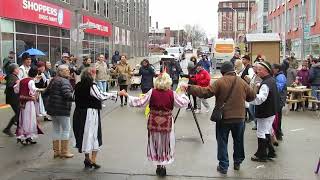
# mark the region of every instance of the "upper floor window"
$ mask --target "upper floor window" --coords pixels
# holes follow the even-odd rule
[[[109,16],[109,0],[104,0],[104,6],[103,10],[104,12],[104,16],[108,18]]]
[[[317,3],[316,1],[318,0],[310,0],[310,6],[309,15],[310,13],[309,17],[310,16],[309,18],[311,23],[314,23],[316,20],[317,7],[316,3]]]
[[[100,14],[100,5],[99,0],[95,0],[93,1],[94,5],[94,13],[96,14]]]
[[[89,10],[89,0],[83,0],[82,3],[82,8],[85,10]]]

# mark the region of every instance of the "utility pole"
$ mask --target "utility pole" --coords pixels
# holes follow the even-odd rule
[[[247,4],[247,8],[248,14],[247,21],[246,25],[247,23],[246,30],[247,35],[249,33],[250,19],[250,0],[248,0]]]
[[[305,17],[306,19],[305,12],[305,7],[304,0],[302,0],[302,8],[301,23],[302,29],[301,44],[301,61],[304,60],[304,50],[305,48],[304,49],[305,39],[305,32],[304,34],[305,28]]]
[[[285,16],[284,20],[285,18],[284,26],[283,41],[283,59],[287,58],[286,57],[286,47],[287,49],[286,45],[286,41],[287,27],[287,0],[285,0]]]

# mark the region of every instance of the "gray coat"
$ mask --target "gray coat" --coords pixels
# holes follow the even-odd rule
[[[47,109],[47,113],[52,116],[70,116],[71,107],[73,99],[73,89],[68,79],[59,76],[55,76],[51,81],[44,95],[49,97],[48,98],[48,104],[46,108]]]

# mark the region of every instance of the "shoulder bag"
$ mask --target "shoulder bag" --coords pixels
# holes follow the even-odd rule
[[[223,103],[220,107],[216,105],[215,106],[215,107],[212,113],[210,120],[214,122],[220,122],[223,118],[223,113],[225,105],[229,99],[231,94],[233,91],[234,87],[236,83],[237,78],[236,76],[232,84],[231,89],[230,89],[228,94]]]

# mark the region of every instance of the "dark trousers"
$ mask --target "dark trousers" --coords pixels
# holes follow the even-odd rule
[[[282,111],[283,107],[282,106],[278,113],[278,119],[277,128],[275,132],[275,134],[278,139],[283,136],[282,127],[281,128],[282,124]]]
[[[141,91],[142,89],[142,94],[146,94],[151,88],[142,88]]]
[[[15,122],[18,124],[20,111],[20,108],[18,104],[10,104],[12,109],[13,110],[15,114],[14,115],[10,120],[6,128],[4,128],[10,130],[12,126],[13,126]]]
[[[195,96],[188,94],[189,99],[191,100],[191,96],[192,96],[193,102],[193,108],[196,109],[197,109],[197,103],[196,96]],[[187,107],[192,108],[190,106]],[[191,103],[190,102],[190,104],[191,104]]]
[[[231,124],[223,123],[217,123],[216,126],[216,138],[218,146],[218,154],[217,156],[219,161],[219,165],[222,169],[227,170],[229,166],[228,151],[227,146],[228,148],[228,140],[230,130],[233,138],[233,147],[234,151],[233,156],[234,164],[241,164],[244,159],[245,159],[244,146],[244,137],[245,125],[244,121],[239,123],[229,123]]]
[[[128,91],[128,85],[120,85],[120,91],[123,90]],[[121,104],[123,104],[123,96],[120,96]],[[125,101],[127,104],[127,97],[125,97]]]

